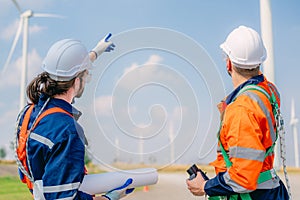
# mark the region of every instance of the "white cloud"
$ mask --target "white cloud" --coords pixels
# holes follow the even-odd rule
[[[130,67],[126,68],[125,69],[123,74],[126,74],[131,71],[136,69],[137,67],[138,69],[138,64],[137,63],[133,63]]]
[[[43,59],[38,53],[36,49],[34,49],[29,53],[28,58],[28,80],[30,80],[40,73],[42,72],[41,66],[42,64]]]
[[[6,71],[1,74],[0,87],[0,89],[7,88],[11,86],[19,86],[19,81],[21,78],[22,60],[22,56],[18,58],[7,67]],[[40,68],[42,61],[42,59],[36,50],[37,49],[33,49],[32,51],[28,53],[28,70],[27,77],[29,82],[33,77],[34,77],[41,71]]]
[[[114,97],[106,95],[108,96],[103,96],[97,97],[95,101],[95,105],[96,113],[100,116],[111,116],[112,114],[112,104],[113,98]]]
[[[99,116],[103,117],[104,116],[112,116],[113,112],[112,107],[115,102],[116,104],[114,97],[109,95],[104,95],[106,96],[100,96],[96,98],[95,102],[95,106],[96,112]],[[137,110],[136,106],[130,106],[129,109],[125,108],[119,108],[121,109],[116,112],[123,116],[127,116],[129,112],[131,115],[135,113]]]
[[[135,88],[144,83],[151,82],[161,83],[162,82],[176,83],[176,78],[173,73],[169,73],[174,71],[175,70],[170,67],[165,66],[161,64],[161,61],[164,61],[162,57],[158,55],[151,55],[145,63],[141,64],[134,63],[123,71],[123,73],[122,77],[118,78],[118,84],[121,88],[128,89],[132,90],[131,89]]]
[[[148,64],[154,64],[159,63],[164,59],[158,55],[151,55],[148,60],[145,64],[147,65]]]
[[[138,131],[142,128],[149,130],[149,134],[158,130],[169,120],[173,121],[177,129],[182,122],[182,118],[187,115],[190,103],[189,99],[190,87],[185,81],[181,74],[173,68],[162,64],[163,58],[158,55],[151,55],[144,63],[139,65],[135,62],[124,70],[122,77],[120,77],[114,91],[114,95],[118,110],[118,122],[122,127],[129,126],[130,131]],[[141,98],[141,104],[137,101],[133,101],[132,108],[128,108],[128,99],[132,97],[136,92],[139,93],[139,98]],[[148,99],[143,99],[144,98],[151,98],[156,99],[149,103],[152,105],[148,110],[140,111],[140,105],[144,106]],[[182,104],[178,105],[174,100],[174,96],[180,100]],[[161,93],[156,95],[156,87],[146,87],[150,85],[157,86],[157,91]],[[168,98],[173,98],[169,105],[163,106],[168,102]],[[145,112],[148,112],[148,118],[145,118]],[[142,120],[140,116],[143,116],[144,121],[140,121]],[[173,110],[167,111],[173,106]],[[167,93],[162,94],[164,91]],[[172,105],[175,103],[177,106]]]
[[[19,26],[20,20],[16,20],[13,22],[3,30],[2,30],[0,34],[0,38],[4,40],[10,40],[15,37],[17,31]],[[48,28],[45,26],[40,26],[36,24],[32,25],[29,24],[29,35],[36,34],[37,34]],[[19,39],[19,42],[22,41],[22,32]]]
[[[144,64],[140,65],[141,66],[148,66],[152,65],[150,66],[154,67],[164,59],[158,55],[154,55],[156,54],[152,55],[149,58]],[[140,66],[136,63],[133,63],[131,66],[125,69],[123,74],[125,74],[129,72],[138,68]]]
[[[42,31],[47,29],[47,27],[45,26],[40,26],[36,24],[32,25],[29,27],[29,32],[30,34],[34,34],[42,32]]]
[[[0,36],[0,38],[6,40],[11,40],[9,39],[14,38],[18,28],[20,20],[15,20],[15,21],[11,23],[11,24],[1,31]]]

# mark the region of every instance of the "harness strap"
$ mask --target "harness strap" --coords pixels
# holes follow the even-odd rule
[[[19,162],[20,160],[19,164],[21,164],[23,168],[27,173],[27,175],[24,174],[24,176],[22,180],[22,182],[27,184],[28,188],[31,189],[33,188],[33,182],[32,184],[33,178],[28,174],[29,170],[27,165],[26,152],[26,145],[28,136],[28,132],[27,128],[29,123],[30,117],[31,114],[34,107],[34,105],[31,105],[26,112],[23,120],[19,135],[18,143],[18,147],[16,150],[17,155]]]
[[[243,93],[249,90],[255,90],[260,92],[266,96],[269,100],[271,104],[273,109],[272,112],[274,116],[274,118],[277,113],[276,109],[280,108],[279,107],[275,96],[273,90],[271,97],[262,87],[255,85],[247,85],[239,91],[239,92],[234,99],[234,100]],[[275,171],[276,170],[272,169],[260,173],[257,183],[259,184],[267,181],[275,177],[276,175]],[[232,166],[232,162],[230,161],[229,157],[224,148],[221,142],[220,138],[221,124],[220,127],[218,134],[218,138],[220,146],[221,152],[225,161],[226,167],[228,168]],[[276,133],[276,138],[272,145],[266,152],[264,156],[265,159],[273,150],[278,137],[277,130]],[[251,200],[251,197],[249,193],[243,193],[239,194],[242,200]],[[238,199],[238,195],[231,195],[229,200],[233,200]]]
[[[31,128],[28,128],[30,117],[34,107],[34,105],[30,105],[24,116],[24,118],[20,129],[18,141],[18,146],[16,150],[18,159],[21,162],[17,162],[23,166],[19,167],[23,167],[26,172],[22,181],[24,183],[26,183],[29,189],[33,189],[33,184],[34,178],[30,176],[29,167],[31,167],[27,165],[27,144],[28,138],[32,130],[34,130],[36,126],[37,126],[41,119],[48,115],[55,113],[64,113],[72,117],[73,117],[71,114],[61,108],[57,107],[55,107],[48,109],[42,113],[35,119]]]
[[[28,135],[27,132],[27,128],[29,123],[30,117],[31,114],[34,107],[34,105],[31,105],[28,109],[26,113],[25,114],[20,131],[19,136],[17,152],[18,156],[21,161],[26,160],[26,143]],[[26,165],[25,169],[28,170],[27,167]],[[22,164],[24,164],[23,161]]]
[[[229,157],[222,144],[220,138],[220,136],[221,124],[220,127],[218,134],[218,138],[221,151],[222,154],[225,161],[226,167],[226,168],[230,168],[232,166],[232,162],[230,161]]]
[[[252,199],[249,193],[242,193],[238,195],[231,195],[229,200],[238,200],[239,199],[238,196],[240,196],[242,200],[252,200]]]
[[[271,169],[260,173],[260,175],[259,175],[257,183],[259,184],[265,182],[274,178],[277,176],[275,170],[273,169]]]
[[[50,108],[45,111],[40,115],[38,117],[36,121],[32,126],[31,130],[32,130],[37,126],[41,119],[48,115],[55,113],[64,113],[70,116],[71,117],[73,117],[70,113],[59,107],[52,107],[54,108]]]

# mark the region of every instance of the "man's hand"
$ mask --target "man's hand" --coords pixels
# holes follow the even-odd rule
[[[110,41],[109,42],[109,38],[110,38],[112,34],[110,33],[107,35],[97,43],[97,45],[90,51],[95,55],[90,55],[90,59],[93,61],[97,59],[103,52],[109,52],[113,50],[114,50],[115,45]]]
[[[186,185],[187,183],[188,188],[193,195],[197,196],[201,196],[205,195],[204,187],[206,182],[203,178],[200,172],[197,172],[197,176],[194,179],[190,180],[186,180]]]

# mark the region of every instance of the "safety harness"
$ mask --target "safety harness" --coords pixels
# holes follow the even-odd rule
[[[265,89],[257,85],[251,84],[244,87],[240,90],[236,96],[233,101],[239,96],[248,91],[254,90],[263,93],[269,100],[272,106],[272,111],[275,118],[276,126],[275,139],[272,145],[271,146],[266,152],[264,156],[264,159],[273,152],[276,142],[279,134],[281,139],[285,135],[281,134],[281,133],[283,129],[283,120],[280,113],[279,106],[276,99],[274,92],[275,88],[271,87],[270,86],[271,95],[272,93],[271,97],[265,90]],[[270,180],[276,176],[277,176],[275,170],[271,169],[260,173],[257,182],[259,184],[267,181]],[[225,161],[226,167],[227,169],[231,167],[232,163],[221,142],[220,137],[220,133],[222,122],[221,120],[221,123],[220,128],[218,134],[218,139],[222,155]],[[249,193],[239,193],[241,194],[232,195],[230,196],[230,200],[237,200],[239,195],[242,200],[251,200],[251,197]],[[281,156],[283,160],[283,164],[285,175],[285,177],[289,193],[290,199],[291,197],[290,188],[286,170],[285,160],[285,156],[286,155],[282,155]],[[209,197],[210,200],[225,200],[228,198],[224,196],[217,196],[215,197]],[[283,149],[284,144],[282,140],[280,140],[281,149]],[[285,152],[281,151],[282,154]]]
[[[28,127],[30,119],[30,117],[34,107],[34,104],[30,105],[30,106],[25,108],[23,112],[20,115],[17,123],[17,127],[18,127],[21,116],[24,115],[23,121],[20,129],[19,134],[16,135],[16,147],[15,145],[16,153],[16,158],[18,166],[21,171],[24,175],[22,182],[27,184],[28,188],[33,191],[34,176],[33,178],[27,154],[28,152],[28,139],[30,136],[31,132],[35,129],[38,124],[45,116],[56,113],[64,113],[70,116],[71,117],[73,117],[70,113],[58,107],[49,108],[43,112],[44,108],[49,100],[49,98],[36,117],[31,127],[30,128]],[[17,129],[16,132],[17,134]]]

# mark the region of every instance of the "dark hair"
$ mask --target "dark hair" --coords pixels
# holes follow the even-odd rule
[[[43,72],[33,79],[27,87],[27,95],[30,100],[33,104],[37,104],[39,100],[41,94],[44,94],[50,97],[52,97],[55,95],[66,93],[73,85],[76,77],[72,79],[69,81],[56,81],[50,78],[49,74],[47,72]]]

